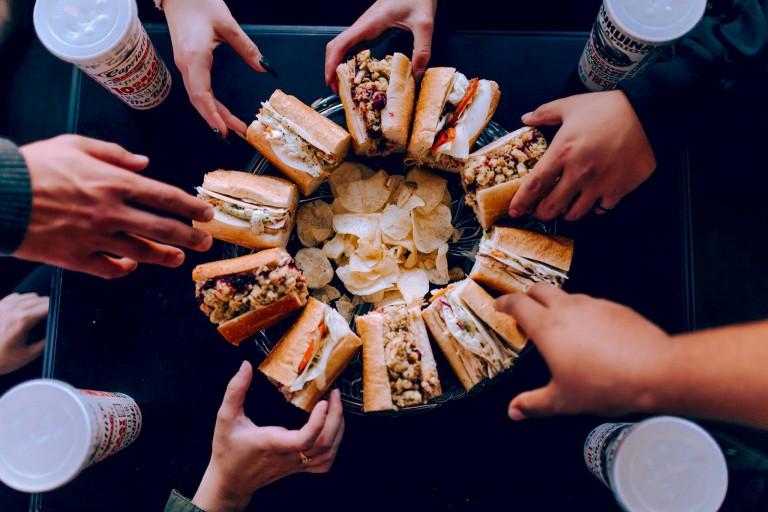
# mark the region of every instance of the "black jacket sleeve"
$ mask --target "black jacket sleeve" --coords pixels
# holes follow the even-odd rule
[[[32,194],[30,176],[24,159],[17,146],[7,139],[0,138],[0,255],[9,255],[16,251],[22,242],[26,234],[32,209]]]

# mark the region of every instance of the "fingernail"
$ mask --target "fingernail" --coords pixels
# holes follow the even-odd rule
[[[203,215],[203,220],[207,222],[212,220],[214,217],[214,208],[209,206],[204,212]]]
[[[241,365],[238,371],[243,371],[245,369],[247,362],[245,359],[241,364]]]
[[[174,257],[173,262],[176,266],[178,266],[182,264],[185,258],[184,252],[180,252]]]
[[[137,160],[141,160],[147,162],[149,161],[149,157],[148,157],[145,155],[138,154],[134,154],[134,156]]]
[[[526,419],[526,417],[522,411],[520,409],[516,408],[510,408],[508,412],[508,414],[511,420],[516,421],[520,421]]]
[[[213,129],[213,132],[219,141],[220,142],[229,145],[231,144],[221,133],[219,129]]]
[[[279,79],[278,74],[276,70],[269,61],[267,61],[264,57],[260,57],[259,63],[265,70],[267,72],[272,75],[275,79]]]
[[[521,117],[521,119],[524,123],[528,121],[531,117],[533,114],[533,112],[528,112]]]
[[[508,213],[510,217],[515,218],[519,216],[520,214],[519,210],[515,209],[509,209]]]

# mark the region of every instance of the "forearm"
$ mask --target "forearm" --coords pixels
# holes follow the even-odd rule
[[[640,408],[648,412],[670,413],[745,424],[768,430],[768,329],[768,321],[709,330],[672,337],[669,349],[660,359],[656,369],[651,370],[646,399]]]
[[[225,482],[221,482],[217,471],[216,471],[212,461],[206,470],[196,493],[192,500],[194,505],[208,512],[237,512],[245,510],[249,503],[251,498],[251,494],[239,494],[230,492],[226,490]]]

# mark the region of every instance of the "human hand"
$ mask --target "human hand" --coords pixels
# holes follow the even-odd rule
[[[643,128],[631,104],[621,90],[576,95],[548,103],[521,118],[526,125],[563,125],[553,139],[549,148],[534,167],[533,172],[526,176],[509,206],[510,217],[518,217],[529,211],[538,199],[543,198],[535,211],[536,219],[550,220],[562,214],[565,220],[577,220],[593,209],[597,213],[603,213],[615,207],[624,196],[636,188],[649,177],[656,167],[654,154]]]
[[[245,33],[231,14],[224,0],[164,0],[163,5],[171,36],[175,63],[182,75],[185,87],[192,104],[209,125],[226,137],[230,128],[241,134],[246,134],[247,126],[214,97],[211,85],[211,68],[213,61],[213,51],[220,43],[227,43],[254,69],[261,72],[267,71],[277,78],[274,68],[264,59],[258,48]]]
[[[22,367],[41,356],[44,350],[45,339],[37,340],[28,344],[30,333],[40,322],[45,322],[48,312],[49,300],[47,296],[41,297],[34,293],[23,294],[13,293],[0,300],[0,364],[0,375],[9,373]]]
[[[252,377],[253,370],[249,362],[244,362],[236,375],[230,381],[217,417],[210,463],[192,502],[208,512],[235,511],[243,510],[247,506],[254,491],[274,481],[297,472],[322,473],[330,470],[342,439],[345,427],[339,390],[332,391],[328,402],[322,401],[315,406],[306,424],[299,430],[290,430],[275,426],[256,426],[244,413],[243,405]],[[304,454],[309,460],[303,463],[300,453]]]
[[[418,80],[422,77],[431,54],[431,44],[437,0],[377,0],[353,25],[329,42],[326,48],[325,76],[327,85],[331,86],[337,94],[336,69],[350,50],[361,42],[374,40],[389,28],[397,28],[412,32],[414,40],[414,48],[412,57],[413,75]]]
[[[531,338],[547,363],[551,373],[551,380],[546,386],[518,394],[509,405],[509,416],[515,420],[531,417],[561,414],[591,413],[613,415],[649,409],[656,375],[666,371],[669,366],[667,358],[674,342],[665,332],[630,309],[615,303],[582,295],[571,295],[549,284],[540,283],[533,286],[527,291],[503,296],[495,301],[494,308],[514,317],[522,328]]]
[[[184,253],[174,245],[201,251],[207,250],[213,244],[210,235],[174,219],[146,211],[143,207],[204,222],[213,218],[212,206],[177,188],[136,174],[148,165],[147,157],[130,153],[118,145],[74,135],[65,135],[22,146],[20,150],[29,170],[32,187],[32,211],[27,234],[14,256],[24,259],[47,263],[105,278],[121,277],[133,271],[139,262],[175,267],[184,262]]]

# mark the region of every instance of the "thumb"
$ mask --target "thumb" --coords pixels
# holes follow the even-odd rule
[[[518,394],[509,404],[508,414],[511,419],[517,421],[533,417],[542,417],[551,416],[557,414],[557,410],[555,406],[555,392],[552,382],[546,386]]]
[[[251,384],[253,370],[249,362],[244,360],[239,370],[230,381],[227,387],[219,412],[219,417],[223,417],[233,419],[237,417],[242,411],[243,406],[246,394]]]
[[[564,99],[559,99],[539,106],[535,111],[527,113],[520,119],[527,125],[533,126],[538,125],[554,125],[562,123],[563,115]]]
[[[420,80],[423,75],[429,61],[431,54],[431,48],[433,31],[434,27],[433,23],[416,24],[413,28],[414,48],[412,57],[413,75],[416,80]]]

